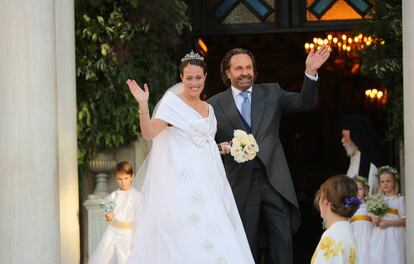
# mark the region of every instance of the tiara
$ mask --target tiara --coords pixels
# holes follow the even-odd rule
[[[195,53],[192,49],[191,52],[186,54],[181,60],[181,62],[188,60],[199,60],[204,61],[204,58],[197,53]]]

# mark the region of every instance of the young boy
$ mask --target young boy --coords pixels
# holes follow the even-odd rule
[[[105,200],[105,203],[115,203],[113,213],[105,213],[105,220],[110,223],[93,255],[89,259],[89,264],[102,264],[111,263],[115,260],[117,264],[121,264],[125,263],[131,251],[132,235],[133,226],[138,203],[140,199],[140,193],[131,186],[133,178],[133,170],[132,165],[128,162],[124,161],[117,164],[115,174],[115,178],[118,185],[119,189],[110,194]]]

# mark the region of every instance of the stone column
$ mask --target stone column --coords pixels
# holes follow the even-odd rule
[[[56,75],[58,130],[58,161],[60,220],[60,264],[67,264],[80,263],[79,201],[78,184],[77,155],[77,129],[76,88],[75,44],[75,25],[74,0],[54,0],[55,4],[56,56]]]
[[[412,29],[414,26],[414,19],[411,11],[414,10],[414,2],[411,0],[403,0],[403,66],[404,88],[404,131],[405,171],[405,188],[407,224],[406,227],[406,263],[410,264],[414,263],[414,192],[414,110],[414,85],[414,33]]]
[[[2,0],[0,4],[0,104],[0,168],[3,175],[0,187],[0,263],[21,264],[37,262],[46,264],[67,263],[79,263],[78,185],[77,181],[76,146],[76,106],[74,36],[74,1],[36,0]]]

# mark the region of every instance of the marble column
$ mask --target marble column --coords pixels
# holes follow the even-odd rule
[[[60,264],[71,264],[80,262],[80,242],[79,219],[79,204],[77,158],[77,129],[76,88],[75,44],[75,25],[74,0],[54,0],[55,4],[56,53],[56,76],[58,128],[58,160],[60,220]]]
[[[76,105],[74,29],[74,1],[42,0],[2,0],[0,4],[0,104],[0,168],[3,175],[0,187],[0,263],[21,264],[37,262],[47,264],[66,263],[80,263],[79,238],[77,162],[76,155]]]
[[[414,33],[412,29],[414,26],[414,18],[411,13],[414,9],[414,2],[411,0],[403,0],[403,67],[404,89],[404,127],[405,177],[405,189],[407,222],[406,227],[406,264],[414,264],[414,192],[414,110],[414,85]]]

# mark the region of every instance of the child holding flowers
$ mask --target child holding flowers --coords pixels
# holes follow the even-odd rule
[[[125,161],[117,164],[115,174],[115,178],[118,185],[119,189],[110,194],[103,202],[101,208],[105,213],[105,221],[110,223],[93,255],[89,260],[88,264],[103,264],[114,263],[121,264],[125,263],[131,251],[131,243],[133,226],[136,212],[140,197],[140,193],[130,186],[133,179],[133,169],[131,164]]]
[[[405,209],[404,196],[398,195],[399,191],[398,184],[399,176],[397,171],[395,168],[388,166],[383,166],[378,169],[378,176],[380,191],[384,197],[385,202],[388,206],[388,209],[383,216],[379,215],[373,217],[374,227],[372,233],[370,251],[370,263],[386,264],[390,263],[397,264],[405,264],[405,225],[406,221],[405,216]]]
[[[355,264],[357,259],[356,243],[352,231],[351,225],[348,220],[352,217],[360,205],[360,201],[357,197],[357,184],[351,178],[341,175],[332,177],[324,182],[317,193],[314,202],[316,207],[320,210],[320,214],[324,221],[327,230],[324,232],[311,260],[311,264]]]
[[[356,242],[357,247],[358,263],[364,264],[369,263],[369,246],[371,238],[372,228],[373,228],[372,219],[367,210],[366,197],[368,193],[369,187],[367,179],[361,176],[356,176],[352,179],[356,182],[358,188],[357,197],[360,200],[361,204],[359,208],[351,218],[350,220],[352,229]]]

